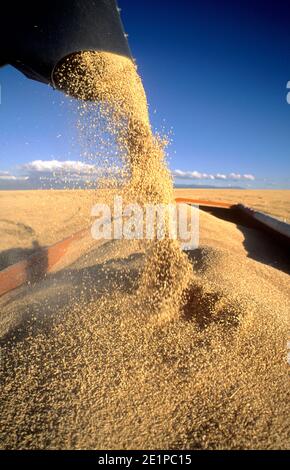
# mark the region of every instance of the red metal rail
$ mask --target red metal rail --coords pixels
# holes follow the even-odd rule
[[[224,202],[218,201],[213,201],[197,199],[185,198],[179,197],[175,199],[176,204],[177,203],[184,203],[193,204],[201,206],[214,207],[218,207],[230,209],[232,206],[232,204]]]
[[[50,246],[44,248],[38,251],[24,259],[8,267],[0,272],[0,296],[14,289],[31,280],[44,277],[46,273],[51,272],[53,268],[62,258],[66,254],[73,243],[83,238],[88,233],[88,229],[84,229]]]

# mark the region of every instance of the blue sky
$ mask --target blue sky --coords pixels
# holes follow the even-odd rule
[[[163,0],[119,0],[119,5],[122,9],[122,18],[133,54],[137,61],[149,99],[151,116],[154,127],[168,131],[173,128],[173,143],[169,149],[169,164],[177,176],[176,181],[186,183],[278,188],[290,188],[290,104],[286,102],[287,84],[290,79],[290,5],[287,1]],[[53,160],[61,161],[80,160],[78,149],[74,145],[74,132],[73,119],[64,101],[63,95],[47,86],[27,79],[10,66],[0,69],[1,96],[0,115],[1,142],[0,155],[0,174],[25,175],[25,165],[36,160],[44,161]],[[256,178],[245,177],[241,175],[252,175]]]

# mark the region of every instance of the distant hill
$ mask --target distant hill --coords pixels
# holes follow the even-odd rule
[[[57,181],[49,182],[51,181],[43,182],[38,179],[29,178],[31,179],[21,181],[17,181],[13,180],[10,181],[0,180],[0,191],[6,190],[28,190],[51,189],[56,189],[60,190],[65,189],[86,189],[87,185],[83,182],[79,181],[75,182],[67,182]],[[91,188],[94,186],[92,185],[89,187]]]
[[[190,185],[182,184],[174,184],[175,189],[176,188],[183,189],[231,189],[245,189],[245,188],[238,186],[223,186],[207,185],[189,184]]]
[[[66,182],[54,180],[42,181],[38,178],[28,178],[30,179],[20,181],[14,180],[0,180],[0,190],[24,190],[47,189],[84,189],[87,187],[85,182],[79,181]],[[183,189],[246,189],[238,186],[220,186],[208,185],[188,184],[190,185],[182,184],[175,184],[173,187]],[[89,186],[92,188],[94,185]]]

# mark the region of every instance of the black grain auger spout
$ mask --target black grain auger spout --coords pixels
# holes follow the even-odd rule
[[[120,17],[119,10],[115,0],[61,0],[37,1],[25,0],[17,2],[10,0],[10,5],[1,16],[0,41],[0,66],[9,64],[14,66],[29,78],[54,86],[54,71],[57,65],[66,57],[74,53],[84,51],[106,51],[132,58]]]

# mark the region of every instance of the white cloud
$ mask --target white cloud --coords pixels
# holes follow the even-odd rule
[[[107,176],[116,172],[116,168],[100,168],[95,165],[75,160],[70,160],[62,161],[54,159],[55,160],[35,160],[24,164],[18,167],[18,171],[15,176],[7,171],[0,171],[0,180],[5,181],[23,181],[28,179],[39,180],[62,180],[68,181],[69,179],[82,181],[95,179],[96,175]],[[204,180],[229,182],[234,181],[255,181],[255,176],[251,174],[243,174],[232,172],[228,174],[222,173],[206,173],[195,170],[193,171],[176,169],[172,171],[173,177],[178,180]]]
[[[236,180],[240,180],[242,177],[242,175],[240,174],[235,173],[231,173],[228,175],[228,179]]]
[[[74,160],[60,161],[55,159],[53,160],[36,160],[26,163],[19,167],[21,171],[31,176],[44,175],[59,175],[63,177],[75,175],[76,176],[85,176],[101,174],[104,169],[108,174],[108,169],[100,168],[92,164]],[[202,172],[176,169],[172,171],[172,175],[177,179],[190,180],[207,180],[240,181],[244,180],[251,181],[255,181],[255,176],[251,174],[243,174],[232,172],[228,174],[220,173],[213,174]],[[112,172],[116,171],[112,167]]]
[[[255,176],[251,174],[244,174],[243,177],[245,180],[249,180],[253,181],[255,180]]]
[[[181,170],[177,169],[172,171],[173,176],[175,176],[180,178],[184,178],[186,175],[188,173]]]
[[[204,173],[196,171],[185,171],[177,169],[172,171],[172,175],[177,179],[200,180],[212,180],[235,181],[244,181],[242,180],[255,181],[255,176],[251,174],[241,174],[233,172],[228,174],[220,173],[212,174]]]
[[[214,175],[203,173],[196,171],[183,171],[178,169],[172,171],[173,176],[174,176],[181,179],[214,179]]]
[[[96,173],[97,169],[94,165],[85,163],[80,161],[66,160],[68,161],[50,160],[34,160],[34,161],[24,164],[20,167],[21,170],[26,171],[30,173],[51,173],[68,174],[72,174],[72,173],[85,175],[88,174]]]
[[[227,178],[228,177],[224,174],[217,173],[215,176],[215,179],[222,180],[226,180]]]
[[[95,165],[81,161],[73,160],[59,161],[61,160],[52,159],[54,160],[36,160],[20,165],[17,169],[19,173],[29,179],[31,183],[35,185],[42,184],[47,184],[51,186],[65,184],[65,185],[74,184],[74,185],[90,183],[97,184],[102,177],[103,180],[111,178],[114,176],[118,176],[116,165],[108,168]]]
[[[17,176],[13,175],[6,171],[0,171],[0,180],[5,181],[21,181],[26,180],[29,178],[26,176]]]

